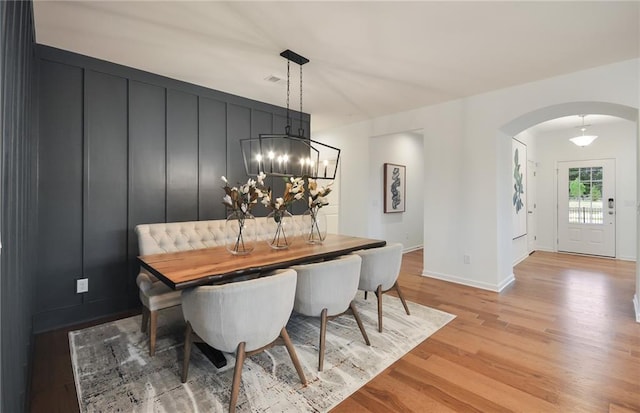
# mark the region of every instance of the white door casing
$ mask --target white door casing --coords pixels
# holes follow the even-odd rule
[[[611,159],[599,160],[575,161],[558,162],[557,199],[558,251],[604,256],[615,257],[615,209],[616,205],[615,196],[615,160]]]
[[[535,162],[531,160],[527,160],[527,188],[528,192],[527,199],[527,235],[528,253],[530,254],[536,250],[537,232],[537,224],[536,220],[537,214],[536,207],[536,169]]]

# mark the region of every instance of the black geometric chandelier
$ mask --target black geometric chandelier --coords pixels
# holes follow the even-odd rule
[[[335,179],[340,155],[340,149],[310,139],[305,137],[302,125],[303,106],[302,101],[303,90],[302,85],[302,66],[310,61],[306,58],[288,49],[279,54],[287,60],[287,123],[283,134],[261,134],[256,138],[241,139],[240,142],[246,174],[250,176],[257,176],[261,171],[268,176],[305,176],[316,179]],[[292,133],[292,122],[289,102],[290,90],[290,62],[298,64],[300,68],[300,99],[299,126],[297,134]]]

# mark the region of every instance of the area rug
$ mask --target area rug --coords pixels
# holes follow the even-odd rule
[[[370,348],[366,345],[353,317],[347,314],[328,323],[326,339],[326,349],[323,372],[317,372],[318,355],[319,319],[293,314],[287,327],[309,385],[302,386],[284,346],[276,346],[245,360],[237,408],[238,412],[327,412],[455,317],[450,314],[409,302],[411,315],[407,316],[399,299],[385,294],[383,313],[384,333],[377,332],[377,307],[375,296],[366,301],[361,298],[356,299],[356,304],[371,342]],[[228,365],[218,370],[197,348],[193,347],[187,383],[182,384],[180,378],[183,356],[184,322],[179,308],[160,311],[156,355],[149,358],[147,335],[140,332],[140,315],[69,333],[71,355],[79,404],[81,412],[227,412],[235,360],[233,354],[226,354]]]

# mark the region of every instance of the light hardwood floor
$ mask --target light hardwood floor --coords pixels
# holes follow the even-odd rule
[[[436,333],[336,408],[334,412],[375,412],[398,411],[433,412],[640,412],[640,324],[635,322],[632,300],[635,286],[635,263],[606,259],[540,252],[536,252],[514,269],[516,282],[499,294],[416,276],[422,269],[422,253],[405,254],[400,282],[406,299],[455,314],[457,318]]]
[[[596,258],[537,252],[515,268],[516,282],[499,294],[418,276],[422,270],[422,250],[404,255],[400,284],[406,299],[454,314],[458,317],[335,408],[333,412],[566,412],[640,412],[640,324],[635,322],[632,301],[635,285],[635,263]],[[36,336],[31,392],[31,412],[78,412],[66,334],[67,329]]]

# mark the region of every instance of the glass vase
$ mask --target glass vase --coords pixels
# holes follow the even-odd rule
[[[268,235],[266,240],[270,247],[274,249],[285,249],[289,247],[293,240],[294,231],[293,230],[293,217],[287,210],[275,210],[267,215],[267,221]]]
[[[256,221],[254,216],[249,213],[244,213],[241,211],[234,211],[227,218],[225,226],[226,248],[231,254],[238,255],[245,255],[250,253],[254,250],[256,241]]]
[[[303,230],[302,237],[309,244],[320,244],[325,240],[327,232],[327,225],[325,215],[321,212],[321,208],[316,206],[308,209],[302,214]]]

